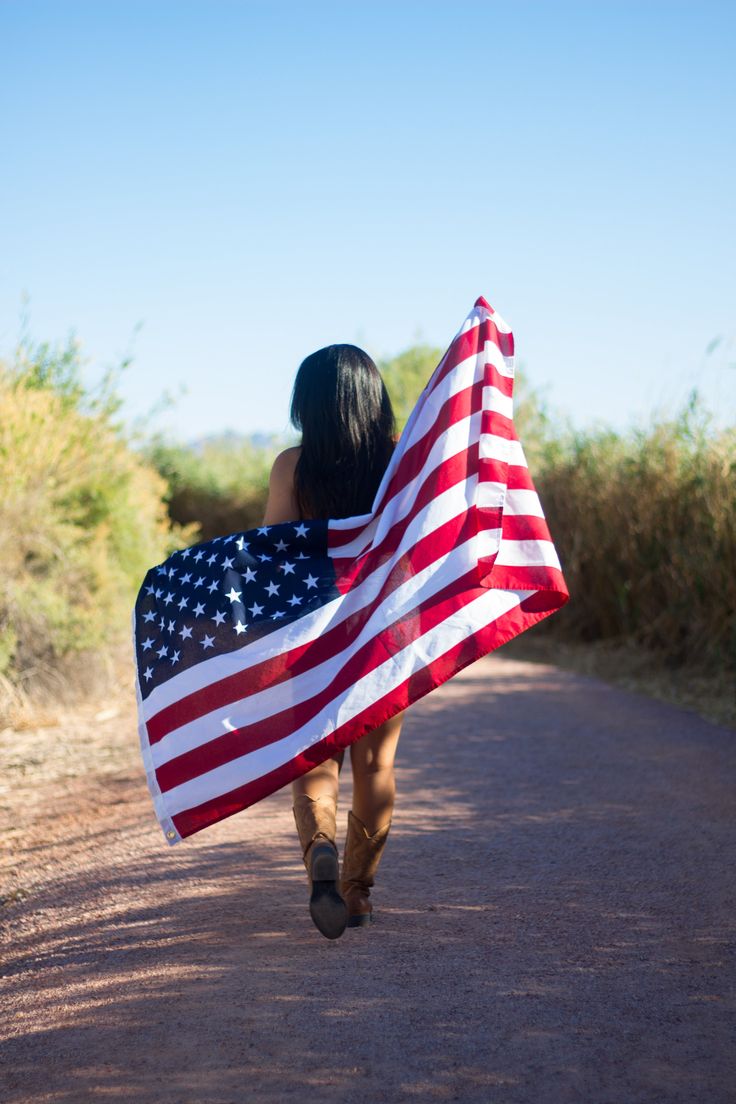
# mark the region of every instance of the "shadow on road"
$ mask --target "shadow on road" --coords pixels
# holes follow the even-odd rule
[[[374,892],[376,923],[328,942],[313,927],[306,911],[307,885],[286,790],[171,849],[165,846],[144,794],[128,824],[74,837],[93,845],[83,866],[64,865],[27,900],[4,909],[6,948],[3,984],[14,1018],[2,1048],[7,1104],[31,1100],[76,1104],[92,1099],[170,1102],[441,1100],[545,1103],[728,1101],[735,1071],[727,1025],[733,1010],[733,790],[736,756],[731,734],[694,716],[581,676],[495,657],[474,666],[409,710],[399,749],[395,821]],[[343,838],[351,781],[346,755],[339,819]]]

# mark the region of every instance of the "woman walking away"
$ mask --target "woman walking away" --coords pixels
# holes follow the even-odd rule
[[[293,387],[290,416],[293,426],[302,433],[301,445],[281,452],[272,467],[264,525],[319,518],[336,519],[370,513],[376,493],[396,444],[394,416],[388,394],[375,363],[362,349],[350,344],[333,344],[311,354],[300,364]],[[395,798],[394,760],[403,720],[402,712],[350,745],[353,793],[340,879],[336,827],[339,780],[345,749],[292,782],[293,811],[309,883],[311,916],[319,931],[329,939],[339,938],[346,926],[366,926],[374,919],[370,894],[389,833]]]

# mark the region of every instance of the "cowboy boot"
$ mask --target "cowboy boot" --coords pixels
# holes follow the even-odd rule
[[[339,873],[338,852],[336,842],[336,801],[325,794],[315,799],[303,794],[296,797],[293,806],[294,817],[301,845],[310,888],[309,910],[313,921],[322,934],[331,939],[338,938],[344,931],[347,920],[347,907],[339,891]]]
[[[352,809],[348,814],[348,829],[343,858],[343,866],[341,887],[348,911],[347,927],[366,926],[373,921],[372,905],[369,899],[370,893],[389,832],[391,820],[376,831],[373,835],[369,834],[363,822],[353,814]]]

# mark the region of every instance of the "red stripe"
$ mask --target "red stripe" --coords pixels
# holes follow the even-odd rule
[[[502,538],[510,540],[528,540],[551,541],[551,536],[545,519],[535,515],[511,515],[504,513],[502,528]]]
[[[507,485],[509,490],[515,490],[519,489],[524,490],[536,491],[532,478],[527,466],[509,464]]]
[[[462,669],[505,643],[555,611],[567,601],[566,593],[549,592],[540,598],[547,604],[536,608],[528,600],[504,614],[413,674],[399,686],[370,705],[366,709],[298,756],[261,777],[172,817],[173,822],[181,837],[185,838],[262,800],[356,741],[455,675]]]
[[[485,374],[463,390],[448,398],[425,433],[406,450],[400,460],[396,470],[376,506],[375,515],[379,516],[387,507],[391,500],[418,476],[439,436],[450,428],[453,424],[482,411],[480,433],[492,434],[508,440],[515,439],[513,420],[497,411],[483,407],[483,389],[497,378],[512,382],[498,374],[496,367],[487,362],[485,366]],[[363,533],[365,525],[351,528],[328,526],[328,547],[339,553],[340,547],[350,544]]]
[[[464,576],[454,579],[445,587],[401,619],[384,626],[343,664],[331,682],[316,694],[252,724],[227,732],[170,760],[156,769],[156,777],[162,793],[168,791],[226,763],[285,738],[306,724],[341,693],[386,661],[389,656],[401,650],[418,637],[434,628],[476,598],[483,590],[478,585],[478,571],[474,569]]]
[[[556,567],[541,565],[524,566],[499,564],[497,559],[489,576],[482,580],[483,584],[494,589],[511,590],[533,590],[546,593],[553,592],[564,595],[566,601],[569,594],[562,572]],[[532,603],[532,597],[523,601]]]
[[[334,634],[343,633],[343,625],[339,624],[316,640],[294,648],[287,653],[272,657],[193,692],[164,708],[149,719],[147,727],[150,742],[155,743],[169,732],[203,714],[224,706],[249,694],[290,677],[294,664],[309,650],[309,660],[305,670],[340,650],[333,646]],[[465,515],[460,515],[421,538],[392,568],[381,589],[383,598],[407,578],[447,553],[458,541],[465,524]],[[448,488],[477,474],[477,446],[448,459],[431,473],[417,498],[415,512]],[[345,589],[356,586],[384,564],[396,550],[414,514],[394,524],[380,544],[357,561],[348,560],[353,572]],[[368,610],[358,611],[349,619],[357,634],[378,599],[374,599]],[[483,529],[498,527],[501,523],[500,511],[483,512]],[[474,521],[470,533],[477,532],[478,521]]]
[[[234,759],[284,738],[307,723],[344,690],[351,686],[357,678],[364,677],[385,661],[387,655],[399,651],[413,640],[434,628],[449,616],[469,603],[480,594],[479,585],[497,589],[532,589],[534,584],[529,575],[540,574],[539,569],[531,568],[518,573],[513,569],[499,572],[491,571],[483,579],[479,579],[479,569],[473,569],[464,576],[454,579],[442,590],[433,595],[404,618],[384,627],[343,665],[331,684],[311,697],[257,722],[226,733],[169,761],[157,769],[156,774],[162,792],[189,781]],[[548,569],[544,569],[545,598],[539,608],[546,608],[549,603],[550,579]],[[554,588],[554,593],[568,593],[562,579],[562,585]],[[561,573],[553,569],[560,580]],[[493,566],[489,557],[487,567]]]

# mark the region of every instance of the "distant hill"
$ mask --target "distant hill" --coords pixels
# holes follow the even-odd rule
[[[298,434],[255,432],[246,434],[233,430],[225,430],[220,432],[206,435],[188,441],[186,446],[196,453],[201,453],[205,448],[212,447],[221,448],[225,450],[236,450],[244,444],[248,444],[255,448],[272,450],[289,447],[298,441]]]

